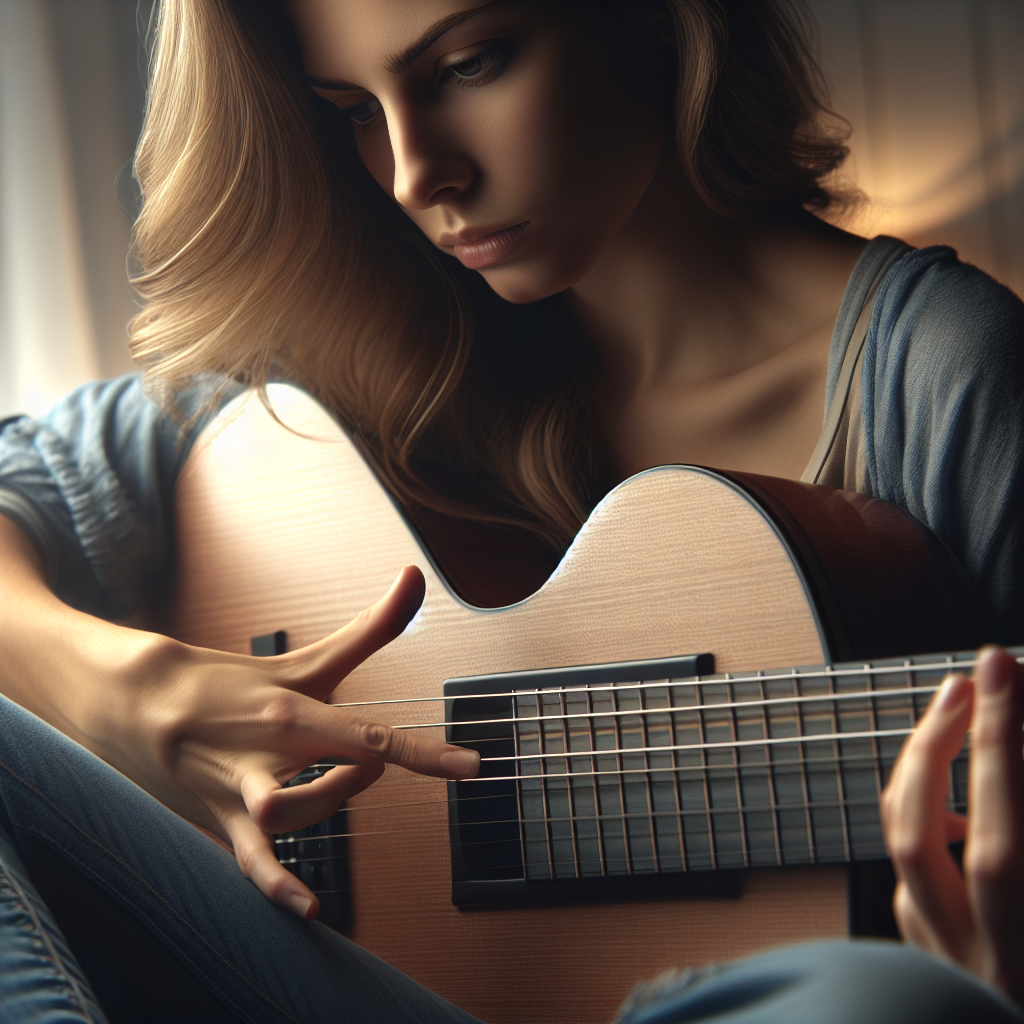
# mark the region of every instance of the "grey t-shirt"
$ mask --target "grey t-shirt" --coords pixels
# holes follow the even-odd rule
[[[975,585],[986,640],[1007,643],[1024,641],[1024,303],[946,246],[914,250],[892,239],[878,238],[867,245],[851,276],[832,336],[822,438],[804,478],[860,491],[896,504],[932,528],[958,558]],[[174,558],[173,495],[176,480],[195,440],[221,402],[215,398],[224,381],[206,381],[178,397],[175,415],[169,415],[146,396],[138,376],[82,385],[59,402],[45,417],[8,420],[0,430],[0,510],[20,525],[40,551],[55,591],[71,605],[114,620],[131,614],[147,591],[166,577]],[[232,385],[222,399],[239,393]]]

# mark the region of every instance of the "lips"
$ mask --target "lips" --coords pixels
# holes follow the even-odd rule
[[[455,234],[442,235],[438,243],[443,247],[451,249],[455,256],[469,269],[478,269],[498,263],[508,257],[518,246],[523,236],[528,222],[524,222],[504,229],[484,228],[466,228]]]

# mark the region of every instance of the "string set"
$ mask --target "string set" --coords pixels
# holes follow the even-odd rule
[[[781,774],[837,773],[860,764],[876,769],[892,766],[898,747],[881,755],[877,741],[902,740],[913,731],[921,698],[931,698],[939,683],[872,689],[876,677],[971,670],[977,659],[954,660],[952,656],[928,663],[849,666],[650,681],[516,689],[498,692],[342,702],[330,706],[344,708],[504,699],[512,701],[513,716],[454,721],[430,721],[396,724],[396,729],[508,725],[510,735],[465,739],[473,744],[516,741],[515,753],[481,757],[481,763],[500,772],[506,764],[516,774],[485,775],[459,782],[459,789],[477,783],[519,783],[511,792],[485,796],[458,795],[447,802],[464,803],[498,799],[519,799],[519,820],[504,818],[466,823],[475,826],[571,825],[587,820],[599,828],[615,823],[625,830],[633,820],[653,826],[656,818],[706,818],[743,815],[746,811],[798,811],[875,805],[878,796],[809,801],[804,782],[804,800],[798,803],[744,804],[682,808],[676,791],[674,807],[655,809],[648,794],[647,810],[627,811],[624,786],[677,786],[690,774],[705,784],[757,780],[777,783]],[[780,725],[771,712],[791,708],[795,714],[784,716],[803,728],[802,709],[836,718],[835,703],[866,702],[865,715],[900,713],[913,716],[907,727],[720,740],[705,740],[706,729],[728,727],[734,736],[737,724]],[[520,741],[542,744],[563,743],[578,735],[593,737],[604,720],[610,724],[600,732],[671,731],[698,726],[701,742],[521,752]],[[703,703],[701,690],[747,684],[766,685],[828,680],[829,691]],[[274,839],[282,854],[296,844],[355,837],[449,832],[448,821],[410,828],[356,830],[318,835],[295,833]],[[611,701],[624,696],[646,705],[653,689],[667,694],[667,706],[614,707],[604,710],[570,711],[572,705],[605,693]],[[835,753],[824,757],[809,757],[803,751],[810,744],[871,741],[872,752]],[[344,812],[359,814],[442,804],[437,799],[389,804],[354,805]],[[618,811],[600,810],[598,794],[608,786],[619,791]],[[568,816],[549,813],[549,797],[570,801]],[[593,800],[593,814],[577,814],[573,801],[586,794]],[[523,798],[543,804],[544,814],[523,818]],[[864,678],[868,688],[835,690],[834,682]],[[772,758],[768,750],[788,747],[799,750],[797,757]],[[326,857],[282,857],[286,865],[332,858]],[[709,756],[732,752],[731,764],[709,762]],[[678,756],[690,753],[701,759],[698,764],[677,764]],[[688,688],[699,703],[679,703],[679,694]],[[742,753],[763,748],[763,760],[745,760]],[[761,714],[739,724],[736,714],[757,709]],[[630,758],[643,758],[644,767],[626,767]],[[491,845],[510,840],[499,839],[461,845]],[[602,758],[614,760],[615,767],[600,767]],[[578,764],[578,770],[549,771]],[[650,764],[653,759],[668,759],[668,764]],[[722,716],[707,723],[707,714]],[[849,708],[860,717],[861,708]]]

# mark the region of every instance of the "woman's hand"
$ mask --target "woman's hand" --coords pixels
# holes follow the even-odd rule
[[[901,753],[881,802],[882,822],[898,880],[893,908],[902,934],[909,942],[967,967],[989,983],[1024,1004],[1024,758],[1022,754],[1022,726],[1024,722],[1024,670],[1000,648],[983,648],[972,680],[960,675],[948,677]],[[966,819],[947,811],[950,764],[960,749],[970,723],[969,813]],[[962,873],[946,846],[959,838],[965,841]]]
[[[191,647],[162,636],[114,625],[68,608],[47,589],[37,555],[24,535],[0,515],[0,634],[5,639],[0,675],[3,692],[94,751],[173,810],[231,846],[242,870],[271,899],[304,917],[315,918],[320,906],[311,891],[276,860],[271,833],[303,828],[331,815],[344,800],[378,780],[387,762],[440,778],[469,778],[478,772],[477,753],[408,731],[400,731],[324,703],[347,673],[402,631],[423,600],[424,580],[418,569],[406,566],[386,596],[342,629],[310,647],[272,658],[247,657]],[[359,763],[335,767],[311,784],[287,788],[282,785],[309,765],[327,758],[348,759]]]

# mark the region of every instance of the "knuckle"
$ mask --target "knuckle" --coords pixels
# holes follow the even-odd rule
[[[890,855],[895,864],[903,870],[912,872],[923,868],[927,859],[927,845],[917,836],[908,834],[901,830],[896,830],[894,834],[888,837],[888,844]]]
[[[259,724],[263,729],[272,733],[286,733],[294,730],[299,724],[300,711],[295,693],[283,690],[267,697],[259,713]]]
[[[964,856],[964,872],[975,882],[984,885],[997,885],[1015,880],[1019,875],[1021,868],[1021,857],[1013,842],[1007,837],[993,835],[975,839],[969,844]]]
[[[398,735],[392,728],[384,724],[376,722],[364,722],[360,728],[360,739],[363,747],[369,752],[383,759],[390,759],[394,754],[396,748],[399,744]]]

